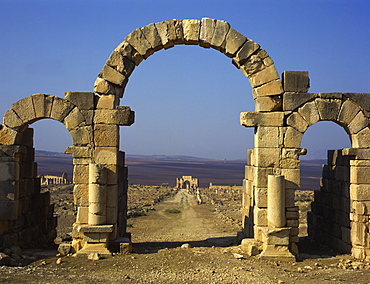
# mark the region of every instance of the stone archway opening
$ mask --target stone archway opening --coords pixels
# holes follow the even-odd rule
[[[351,147],[351,143],[350,138],[345,129],[334,122],[328,121],[320,121],[309,127],[303,137],[301,145],[303,148],[307,148],[307,154],[300,157],[301,169],[301,181],[300,188],[295,191],[295,205],[299,207],[299,234],[300,240],[299,245],[301,253],[306,253],[311,254],[315,252],[305,251],[305,246],[307,241],[304,237],[308,236],[309,240],[325,245],[337,253],[350,253],[351,248],[350,233],[350,202],[349,195],[350,173],[349,156],[342,156],[342,149]],[[310,151],[315,146],[317,150]],[[317,249],[317,253],[321,252]]]

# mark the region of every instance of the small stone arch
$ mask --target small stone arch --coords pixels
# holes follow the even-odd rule
[[[158,50],[167,49],[179,44],[192,45],[198,45],[205,48],[214,48],[233,60],[231,61],[248,78],[253,89],[253,94],[255,101],[256,109],[260,111],[281,110],[281,100],[280,96],[283,92],[281,81],[273,62],[266,51],[257,43],[234,30],[226,21],[207,18],[200,20],[191,19],[177,20],[170,20],[151,24],[135,30],[126,37],[124,41],[117,46],[109,57],[94,84],[94,91],[99,94],[101,100],[105,96],[115,96],[115,105],[118,105],[130,76],[134,70],[140,63]]]

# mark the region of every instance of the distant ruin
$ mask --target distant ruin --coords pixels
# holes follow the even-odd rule
[[[256,111],[240,113],[240,121],[243,126],[255,128],[254,149],[249,150],[243,185],[243,232],[239,233],[243,249],[251,255],[261,252],[261,258],[277,260],[294,260],[297,253],[299,214],[294,202],[294,191],[300,187],[300,165],[299,156],[307,152],[300,147],[302,138],[309,127],[320,121],[332,121],[344,128],[351,140],[352,148],[329,152],[328,164],[324,167],[321,188],[315,195],[312,211],[309,215],[309,237],[330,245],[340,252],[349,252],[358,259],[370,259],[370,235],[369,231],[370,201],[370,133],[369,125],[370,93],[308,93],[310,83],[307,71],[285,71],[280,78],[273,61],[260,45],[231,28],[226,21],[204,18],[200,20],[172,20],[150,24],[131,33],[113,51],[95,81],[93,92],[67,92],[64,98],[43,94],[35,94],[14,103],[4,116],[0,131],[0,247],[17,244],[26,247],[53,240],[56,224],[48,192],[40,193],[40,184],[34,159],[33,132],[29,125],[41,119],[50,118],[63,123],[72,137],[73,145],[67,148],[66,153],[72,154],[74,167],[73,183],[77,218],[73,226],[71,251],[79,255],[98,253],[104,256],[120,249],[124,251],[131,244],[126,229],[127,193],[127,168],[125,164],[125,153],[119,150],[119,126],[130,126],[134,121],[134,112],[127,106],[119,106],[126,84],[136,66],[160,49],[167,49],[179,44],[194,45],[216,49],[231,59],[233,64],[250,80]]]
[[[63,172],[62,176],[43,175],[39,175],[38,178],[40,178],[40,184],[43,185],[55,185],[64,184],[68,184],[70,183],[67,178],[67,174]]]
[[[198,178],[194,178],[191,176],[182,176],[181,178],[177,178],[176,181],[176,187],[182,189],[193,189],[193,190],[198,188],[199,186],[199,180]]]

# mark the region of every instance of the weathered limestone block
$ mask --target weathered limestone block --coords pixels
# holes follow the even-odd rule
[[[107,183],[108,185],[112,185],[117,184],[118,180],[118,178],[122,178],[122,176],[119,176],[118,173],[118,169],[117,165],[111,164],[109,164],[105,166],[105,167],[107,171]],[[121,181],[124,182],[126,181]],[[127,178],[126,179],[127,181]]]
[[[260,48],[259,44],[250,39],[247,39],[244,43],[243,45],[238,51],[233,59],[234,62],[236,62],[236,64],[241,65],[245,63],[250,56]]]
[[[279,80],[279,76],[277,71],[274,65],[269,65],[271,66],[267,67],[261,71],[250,77],[249,80],[252,86],[253,87],[257,87],[267,83],[273,81]]]
[[[117,164],[117,158],[118,148],[116,147],[96,147],[95,154],[95,162],[98,164],[106,165],[113,164]]]
[[[76,223],[81,224],[87,224],[88,222],[88,207],[78,206],[77,209]]]
[[[304,119],[308,124],[310,126],[314,124],[320,120],[320,117],[315,102],[308,102],[298,109],[298,112]]]
[[[205,48],[209,48],[211,46],[211,42],[213,35],[214,30],[216,25],[216,20],[208,18],[202,18],[201,23],[200,35],[199,37],[200,41],[199,45]]]
[[[120,50],[115,49],[110,56],[107,61],[106,64],[114,68],[119,72],[123,74],[127,77],[129,77],[132,73],[135,67],[135,63],[131,61],[125,56],[122,55],[119,51]]]
[[[195,45],[199,43],[200,23],[202,23],[198,20],[186,19],[184,20],[182,20],[183,31],[185,42],[185,44],[193,44]]]
[[[185,42],[183,31],[182,20],[176,20],[178,19],[169,21],[172,25],[173,23],[175,34],[174,43],[177,44],[184,44]]]
[[[225,21],[220,20],[216,20],[215,28],[213,33],[212,38],[210,42],[210,45],[214,48],[222,52],[225,50],[225,44],[226,46],[225,39],[227,34],[230,28],[230,24]]]
[[[315,101],[318,110],[320,115],[321,120],[329,120],[333,121],[337,120],[342,101],[337,99],[329,99],[317,98]]]
[[[254,97],[254,98],[264,96],[271,96],[278,95],[283,93],[282,85],[280,80],[276,80],[267,83],[261,86],[253,88],[252,93]]]
[[[117,97],[113,95],[102,95],[101,97],[100,95],[97,104],[97,109],[114,109],[119,103],[119,101]]]
[[[123,74],[117,71],[117,70],[110,66],[106,64],[105,64],[103,68],[100,72],[98,76],[103,79],[119,86],[125,86],[125,85],[127,82],[127,77]]]
[[[360,110],[357,104],[352,101],[353,100],[347,99],[348,100],[344,101],[341,107],[338,117],[338,121],[341,122],[346,125],[349,125],[353,119],[359,111]]]
[[[21,127],[24,123],[15,112],[13,109],[9,109],[5,114],[3,118],[3,122],[8,128],[12,128],[17,129]]]
[[[159,36],[160,36],[163,47],[166,49],[170,48],[174,46],[174,41],[169,39],[168,26],[166,22],[157,22],[159,23],[155,23]]]
[[[87,185],[88,180],[85,179],[89,178],[86,175],[86,168],[80,168],[75,171],[81,175],[77,177],[74,177],[74,181],[75,185],[74,184],[73,193],[74,203],[77,207],[78,206],[88,207],[89,203],[88,196],[88,183]],[[82,183],[76,183],[76,181],[80,182]]]
[[[369,125],[369,118],[365,116],[363,112],[361,111],[357,113],[357,114],[353,119],[348,126],[348,128],[351,134],[355,134],[357,133]]]
[[[163,48],[160,36],[154,23],[152,23],[142,28],[141,29],[141,30],[143,34],[150,44],[154,51],[155,51],[159,50]]]
[[[88,165],[76,165],[74,166],[73,175],[73,183],[76,184],[87,184],[89,179],[89,169]]]
[[[0,201],[0,220],[16,220],[17,218],[17,213],[19,205],[19,201],[15,200],[15,201],[8,200],[6,201]]]
[[[285,193],[285,204],[287,208],[291,207],[295,207],[295,189],[291,188],[286,188]]]
[[[137,66],[142,62],[143,58],[135,49],[134,47],[130,45],[126,40],[116,47],[118,48],[114,49],[118,51],[122,54],[122,56],[126,58],[132,62]]]
[[[24,123],[32,123],[36,117],[36,116],[33,103],[32,96],[31,96],[24,98],[13,104],[12,103],[12,108],[14,111],[18,116]]]
[[[259,148],[267,147],[268,148],[279,147],[279,144],[281,140],[279,134],[280,136],[280,132],[278,127],[266,127],[260,126],[256,128],[256,129],[254,137],[254,147]]]
[[[350,180],[351,184],[370,184],[370,177],[369,172],[370,174],[370,168],[366,167],[353,167],[353,165],[350,169]]]
[[[63,123],[69,131],[84,123],[85,122],[85,118],[81,113],[80,111],[76,106],[64,119]]]
[[[256,206],[254,208],[254,222],[256,226],[266,226],[268,225],[267,216],[267,208],[260,208]]]
[[[282,174],[285,178],[285,185],[287,189],[296,189],[300,187],[300,169],[281,169],[281,176]]]
[[[278,148],[255,148],[254,151],[255,158],[254,161],[254,165],[260,167],[279,167],[281,156],[280,149]]]
[[[242,240],[241,245],[241,249],[243,252],[245,254],[250,257],[251,256],[259,255],[260,251],[256,242],[253,238],[246,238]]]
[[[232,63],[239,69],[241,70],[244,75],[248,78],[251,78],[252,75],[256,73],[260,72],[266,68],[264,64],[263,59],[257,55],[253,54],[242,64],[241,64],[233,59]]]
[[[368,93],[343,93],[343,96],[352,100],[364,108],[365,110],[370,111],[370,94]]]
[[[154,51],[151,45],[147,39],[146,40],[145,36],[140,28],[136,29],[126,37],[125,36],[125,40],[145,59],[154,53]]]
[[[65,95],[65,99],[66,99],[76,106],[81,110],[90,110],[94,109],[95,104],[94,103],[95,97],[94,93],[90,92],[66,92]]]
[[[94,84],[94,92],[101,94],[114,94],[114,84],[111,83],[103,79],[98,77],[95,81]]]
[[[94,131],[94,145],[97,147],[105,147],[109,146],[113,147],[117,147],[119,143],[119,126],[117,125],[95,124]]]
[[[116,206],[114,207],[107,206],[106,210],[107,220],[107,224],[116,224],[117,222],[118,210]]]
[[[268,194],[267,191],[267,187],[263,188],[255,188],[254,196],[255,200],[255,206],[259,207],[260,208],[266,208],[268,207],[267,198]],[[266,179],[267,181],[267,176]],[[267,185],[267,182],[266,183]]]
[[[75,158],[87,158],[91,157],[91,153],[92,151],[90,147],[86,147],[80,146],[81,147],[75,146],[68,146],[65,151],[64,153],[67,154],[72,154],[72,157]]]
[[[262,113],[260,112],[242,112],[240,115],[240,124],[246,127],[263,126],[283,126],[284,114],[283,112]]]
[[[280,97],[278,96],[269,96],[267,97],[258,97],[254,100],[255,102],[255,108],[257,112],[262,112],[277,111],[281,111],[282,109],[282,101]]]
[[[63,122],[64,119],[70,112],[74,107],[75,106],[68,101],[64,99],[58,97],[54,97],[52,109],[51,113],[50,118]]]
[[[90,126],[84,126],[76,128],[70,130],[70,132],[72,139],[73,145],[78,146],[84,146],[91,145],[92,140],[91,139],[92,127]]]
[[[118,202],[118,186],[116,185],[110,185],[106,187],[106,195],[107,193],[106,201],[106,205],[110,207],[114,207],[117,206]]]
[[[18,137],[19,132],[16,131],[3,125],[0,125],[0,145],[12,145],[16,143]]]
[[[367,232],[367,228],[365,223],[355,222],[351,222],[351,243],[354,245],[365,246],[367,245],[366,240]]]
[[[359,148],[370,148],[370,131],[369,127],[367,127],[365,128],[359,132],[351,135],[352,147]]]
[[[342,149],[342,155],[345,156],[355,156],[357,160],[358,159],[362,159],[361,160],[365,159],[366,160],[370,159],[370,150],[367,148],[346,148]]]
[[[270,167],[266,168],[262,167],[254,167],[254,175],[253,179],[254,183],[254,186],[258,187],[262,187],[267,188],[268,179],[268,175],[272,175],[272,174],[276,173],[276,169]]]
[[[287,120],[287,124],[290,126],[291,126],[300,132],[303,133],[306,131],[309,125],[298,112],[293,112],[292,114],[288,116]]]
[[[36,117],[38,118],[42,118],[46,117],[46,118],[50,117],[51,113],[52,105],[53,104],[54,96],[52,95],[38,94],[33,94],[32,97]]]
[[[134,113],[135,112],[131,111],[130,107],[122,106],[118,106],[117,109],[108,109],[96,110],[95,112],[94,123],[98,123],[113,124],[123,126],[128,126],[134,123]]]
[[[308,71],[284,71],[282,75],[283,81],[283,87],[285,92],[299,92],[306,93],[308,90],[310,86],[309,76],[308,75]]]
[[[226,37],[225,42],[225,55],[231,58],[233,58],[237,52],[243,45],[246,42],[247,38],[243,35],[231,28],[230,28]]]
[[[292,111],[294,110],[305,103],[314,99],[317,95],[318,94],[310,93],[299,93],[285,92],[283,96],[283,110],[286,111]]]

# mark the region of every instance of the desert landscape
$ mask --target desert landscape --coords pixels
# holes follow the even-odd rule
[[[212,189],[205,187],[200,188],[201,205],[193,192],[175,188],[164,181],[171,181],[170,176],[158,185],[131,184],[129,188],[128,215],[128,231],[132,234],[133,250],[131,254],[115,254],[111,257],[92,260],[82,257],[75,257],[71,254],[64,256],[57,252],[57,244],[71,241],[71,226],[75,219],[76,212],[73,203],[73,184],[44,186],[42,190],[49,190],[55,207],[55,213],[58,217],[58,232],[54,246],[42,249],[31,249],[12,254],[15,261],[12,266],[0,266],[0,282],[18,283],[27,279],[27,283],[49,283],[56,281],[60,283],[99,283],[103,282],[108,283],[311,283],[319,281],[323,283],[369,283],[370,275],[370,263],[353,259],[348,255],[338,255],[327,247],[311,242],[306,237],[306,214],[313,199],[313,190],[300,190],[296,192],[296,204],[300,209],[300,253],[296,263],[262,260],[255,256],[248,256],[237,243],[236,233],[242,229],[240,209],[242,194],[240,186],[223,186]],[[162,165],[157,167],[157,173],[163,168],[167,168],[167,172],[171,172],[171,165],[177,164],[175,171],[195,163],[203,167],[203,174],[208,170],[210,179],[217,172],[215,163],[207,167],[205,161],[186,161],[183,165],[178,161],[164,161],[162,156],[162,162],[155,161],[143,171],[148,178],[143,183],[151,181],[147,169],[155,169],[153,164]],[[38,159],[40,169],[49,168],[53,161],[61,159],[53,157]],[[136,165],[138,173],[141,165],[145,164],[142,158]],[[69,163],[60,163],[60,169],[65,169]],[[235,164],[219,163],[221,165],[235,167]],[[234,177],[225,175],[225,183]],[[47,160],[48,167],[42,162]],[[308,165],[314,167],[315,162]],[[316,173],[314,168],[310,173]]]

